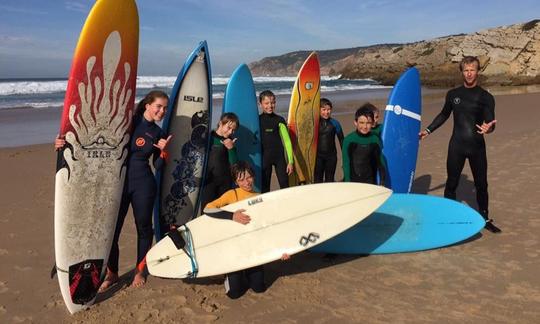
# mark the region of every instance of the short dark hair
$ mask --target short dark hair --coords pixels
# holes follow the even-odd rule
[[[379,109],[373,104],[369,102],[367,102],[360,107],[361,108],[365,107],[369,109],[375,114],[375,112],[379,112]]]
[[[373,122],[374,118],[374,114],[370,107],[365,105],[367,104],[364,104],[364,105],[357,109],[356,113],[355,114],[355,121],[357,121],[359,117],[364,116],[369,119],[370,117]]]
[[[233,179],[233,181],[237,181],[238,176],[245,172],[246,172],[254,178],[255,174],[254,170],[251,166],[247,161],[246,161],[241,160],[231,166],[231,175]]]
[[[320,101],[320,106],[321,108],[325,106],[329,106],[332,110],[333,106],[332,103],[329,99],[325,98],[321,98]]]
[[[235,113],[229,112],[222,114],[218,123],[218,128],[219,126],[219,124],[225,124],[229,122],[233,122],[234,123],[239,127],[239,120],[238,116]]]
[[[259,95],[259,103],[263,103],[262,102],[265,97],[271,97],[275,98],[275,94],[272,91],[268,90],[263,90]]]
[[[464,56],[459,65],[460,71],[463,71],[464,65],[469,64],[471,64],[475,62],[477,63],[477,67],[479,71],[480,69],[480,63],[479,59],[475,56]]]

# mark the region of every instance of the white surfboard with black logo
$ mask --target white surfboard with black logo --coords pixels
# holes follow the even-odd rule
[[[326,241],[356,224],[368,216],[389,198],[392,190],[379,186],[356,183],[323,183],[292,187],[259,195],[227,206],[221,209],[233,212],[242,208],[251,218],[250,223],[243,225],[234,221],[214,218],[204,215],[192,220],[175,232],[166,236],[149,251],[146,258],[149,271],[154,276],[169,278],[204,277],[233,272],[277,260],[285,253],[292,255]]]

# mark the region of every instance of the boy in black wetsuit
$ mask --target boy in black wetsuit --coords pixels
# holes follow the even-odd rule
[[[334,177],[337,164],[337,151],[335,143],[335,138],[337,137],[340,144],[340,149],[343,145],[344,135],[340,123],[331,117],[332,105],[331,101],[325,98],[320,98],[320,114],[318,134],[318,139],[316,160],[314,174],[314,183],[330,182],[334,182]]]
[[[241,209],[231,212],[220,209],[225,206],[260,194],[253,190],[253,186],[255,173],[252,167],[246,161],[239,161],[231,167],[231,175],[238,187],[227,191],[222,196],[211,202],[205,205],[204,213],[211,217],[231,220],[244,225],[248,224],[251,220],[250,216],[244,213],[245,209]],[[266,286],[264,282],[264,267],[262,265],[228,274],[225,276],[225,288],[227,296],[232,299],[240,298],[250,287],[255,293],[261,293],[266,290]],[[289,254],[284,253],[281,259],[286,260],[290,258]]]
[[[272,170],[273,165],[281,188],[286,188],[289,186],[288,177],[293,171],[293,160],[292,145],[284,118],[274,113],[275,107],[275,96],[271,91],[267,90],[260,93],[259,98],[259,102],[262,112],[259,117],[261,133],[262,155],[263,159],[262,164],[262,193],[270,191],[270,185]],[[287,156],[287,161],[285,161],[285,151]]]
[[[384,186],[386,171],[382,157],[380,138],[371,132],[373,121],[373,111],[365,105],[357,110],[355,114],[355,123],[356,130],[345,137],[342,150],[344,182],[357,182],[373,184],[377,184],[377,171],[379,172],[380,180],[380,185]]]
[[[419,133],[420,139],[424,139],[443,124],[449,117],[452,112],[454,116],[454,124],[452,136],[449,143],[447,159],[447,179],[444,196],[456,200],[456,191],[466,158],[468,159],[473,176],[476,189],[476,196],[480,214],[485,218],[486,222],[485,228],[494,233],[498,233],[502,231],[493,224],[493,220],[488,217],[487,161],[484,135],[490,133],[494,130],[496,122],[494,112],[495,103],[493,96],[478,85],[478,73],[480,65],[479,61],[476,57],[465,56],[459,65],[463,76],[464,84],[457,88],[448,91],[444,106],[441,112],[426,129]]]

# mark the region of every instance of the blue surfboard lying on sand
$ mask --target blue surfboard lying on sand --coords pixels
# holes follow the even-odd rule
[[[406,193],[410,192],[415,173],[419,142],[418,135],[421,125],[421,89],[419,71],[415,68],[410,68],[401,75],[394,87],[389,97],[388,103],[385,109],[384,122],[381,137],[383,145],[383,153],[387,163],[387,177],[385,185],[393,190],[394,193]]]
[[[235,132],[234,137],[237,138],[236,144],[239,160],[248,161],[255,171],[255,177],[254,190],[260,192],[261,188],[262,174],[262,153],[259,117],[257,101],[254,84],[250,70],[246,64],[240,64],[232,74],[226,88],[223,104],[223,112],[230,112],[234,113],[239,117],[240,123],[240,127]]]
[[[351,254],[381,254],[411,252],[438,248],[454,244],[465,240],[477,234],[484,226],[485,222],[481,215],[467,205],[448,199],[434,196],[414,194],[393,194],[390,198],[370,216],[346,231],[331,239],[312,248],[310,251],[328,253]]]

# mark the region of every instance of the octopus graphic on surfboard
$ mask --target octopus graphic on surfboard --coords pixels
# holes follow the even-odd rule
[[[167,113],[163,123],[163,130],[172,136],[171,141],[168,146],[170,161],[157,173],[158,192],[154,215],[154,229],[156,240],[159,241],[168,224],[181,225],[186,223],[197,215],[201,187],[208,148],[209,124],[209,116],[211,116],[211,77],[209,53],[206,41],[202,41],[188,57],[179,74],[173,87]]]
[[[293,147],[294,155],[294,167],[295,171],[289,177],[289,184],[292,186],[302,183],[312,183],[313,181],[317,147],[320,101],[320,66],[318,56],[316,52],[312,52],[305,61],[299,72],[292,91],[287,123]]]
[[[97,291],[105,272],[113,237],[124,181],[134,103],[137,68],[139,29],[137,8],[134,0],[100,0],[95,3],[82,29],[74,55],[66,92],[59,135],[66,138],[66,147],[59,152],[55,182],[55,252],[56,268],[61,292],[68,310],[73,313],[86,308],[94,302]]]

